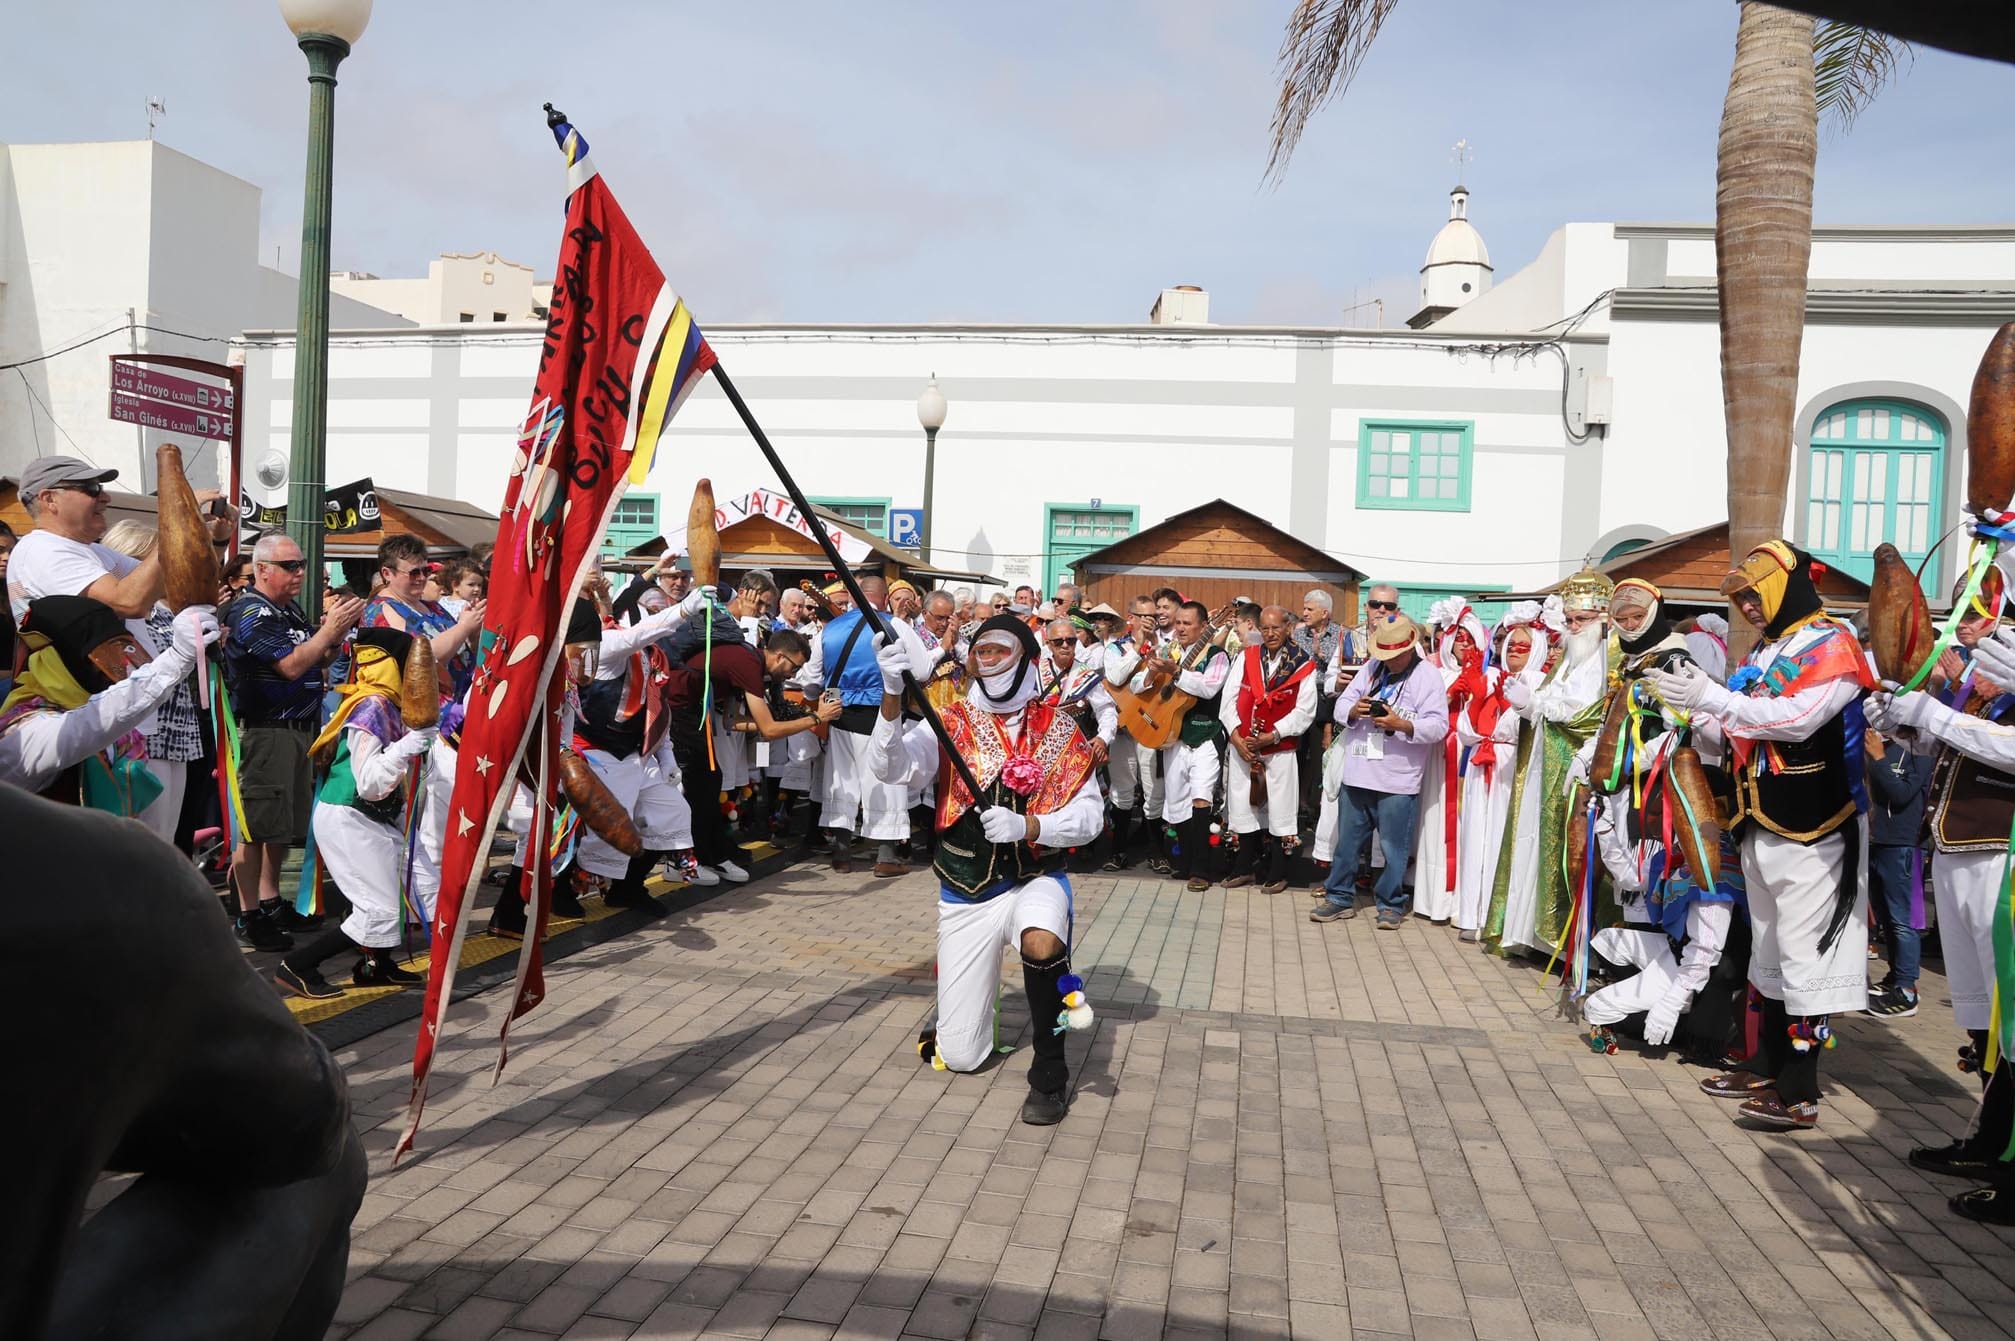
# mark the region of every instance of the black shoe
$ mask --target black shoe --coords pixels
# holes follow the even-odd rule
[[[615,908],[633,908],[645,912],[653,921],[666,916],[668,911],[660,901],[639,886],[627,886],[620,882],[609,887],[604,897],[605,905]]]
[[[352,979],[355,984],[362,987],[401,986],[425,985],[426,979],[424,975],[415,974],[393,963],[368,958],[360,961],[353,971]]]
[[[296,971],[283,960],[275,972],[275,981],[283,988],[307,999],[326,999],[342,995],[342,991],[326,981],[318,970],[312,969]]]
[[[526,907],[513,890],[507,890],[494,907],[487,928],[490,934],[508,939],[524,940],[527,928]]]
[[[294,941],[261,911],[239,916],[235,924],[236,936],[242,949],[269,952],[286,952],[294,947]]]
[[[1991,1187],[1972,1190],[1952,1198],[1949,1204],[1953,1211],[1964,1218],[1989,1225],[2004,1226],[2015,1225],[2015,1191]]]
[[[1020,1114],[1023,1124],[1039,1126],[1056,1125],[1066,1115],[1069,1106],[1067,1093],[1062,1091],[1047,1094],[1031,1089]]]
[[[550,911],[551,916],[558,918],[585,919],[585,911],[576,893],[572,889],[555,886],[552,893]]]
[[[297,911],[293,905],[283,900],[270,913],[262,909],[275,927],[285,933],[317,931],[324,925],[324,918],[319,915],[305,915]]]
[[[1919,1001],[1917,992],[1884,985],[1870,989],[1865,1013],[1881,1019],[1900,1019],[1914,1016],[1918,1013]]]
[[[1911,1166],[1920,1170],[1942,1175],[1986,1181],[1998,1175],[2006,1167],[2001,1161],[1977,1153],[1966,1140],[1960,1138],[1942,1147],[1915,1147],[1906,1157]]]

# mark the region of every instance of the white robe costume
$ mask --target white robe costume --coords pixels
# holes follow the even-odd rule
[[[1414,851],[1413,914],[1437,922],[1451,921],[1457,909],[1457,886],[1449,880],[1449,792],[1446,761],[1447,749],[1444,745],[1430,752],[1422,773]],[[1444,689],[1452,688],[1462,669],[1454,654],[1454,634],[1458,628],[1467,631],[1477,649],[1487,646],[1488,638],[1480,620],[1460,601],[1451,597],[1436,603],[1429,620],[1440,629],[1432,662],[1442,677]],[[1454,801],[1460,811],[1460,783]],[[1457,745],[1457,756],[1460,761],[1462,745]],[[1457,883],[1461,874],[1457,855]]]
[[[1543,795],[1541,743],[1536,741],[1526,769],[1511,784],[1520,793],[1517,830],[1506,834],[1504,841],[1515,845],[1508,883],[1500,948],[1506,950],[1551,948],[1539,945],[1536,924],[1542,820],[1548,808],[1566,804],[1564,798]],[[1606,638],[1599,625],[1567,638],[1561,661],[1530,697],[1529,705],[1517,711],[1529,730],[1541,730],[1546,722],[1567,721],[1580,715],[1603,696],[1607,682]]]
[[[1457,881],[1454,925],[1461,931],[1479,931],[1487,911],[1504,836],[1516,774],[1517,745],[1524,722],[1519,714],[1507,707],[1501,712],[1488,738],[1494,747],[1495,761],[1488,769],[1474,758],[1473,751],[1485,741],[1472,716],[1472,704],[1465,704],[1453,723],[1461,748],[1473,752],[1463,783],[1457,852]],[[1541,681],[1546,642],[1541,632],[1530,661],[1517,678],[1536,691]],[[1495,664],[1485,671],[1487,688],[1494,692],[1509,672]]]
[[[692,847],[692,814],[681,785],[681,774],[668,737],[655,746],[619,759],[606,750],[589,748],[579,751],[617,800],[630,814],[648,851],[673,851]],[[631,655],[670,635],[686,618],[679,606],[671,606],[632,625],[603,630],[595,675],[598,684],[627,679]],[[626,876],[630,860],[583,825],[579,836],[577,861],[582,870],[611,880]]]

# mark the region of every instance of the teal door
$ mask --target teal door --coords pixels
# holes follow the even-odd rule
[[[1941,418],[1925,407],[1898,401],[1866,400],[1843,403],[1824,412],[1814,424],[1810,454],[1806,545],[1816,558],[1863,581],[1873,578],[1872,551],[1883,541],[1891,542],[1913,566],[1925,558],[1942,531],[1941,497],[1946,429]]]
[[[1058,583],[1072,579],[1071,565],[1086,555],[1106,547],[1133,534],[1137,526],[1138,508],[1134,506],[1108,506],[1100,504],[1054,504],[1046,504],[1046,542],[1043,592],[1055,592]]]

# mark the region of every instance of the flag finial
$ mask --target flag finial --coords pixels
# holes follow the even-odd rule
[[[549,128],[555,127],[566,122],[567,118],[563,112],[556,110],[552,102],[545,102],[543,106]]]

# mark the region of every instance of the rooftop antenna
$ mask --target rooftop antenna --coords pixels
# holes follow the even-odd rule
[[[149,97],[147,103],[148,137],[151,142],[154,138],[158,120],[166,115],[167,109],[164,97],[157,95]]]

